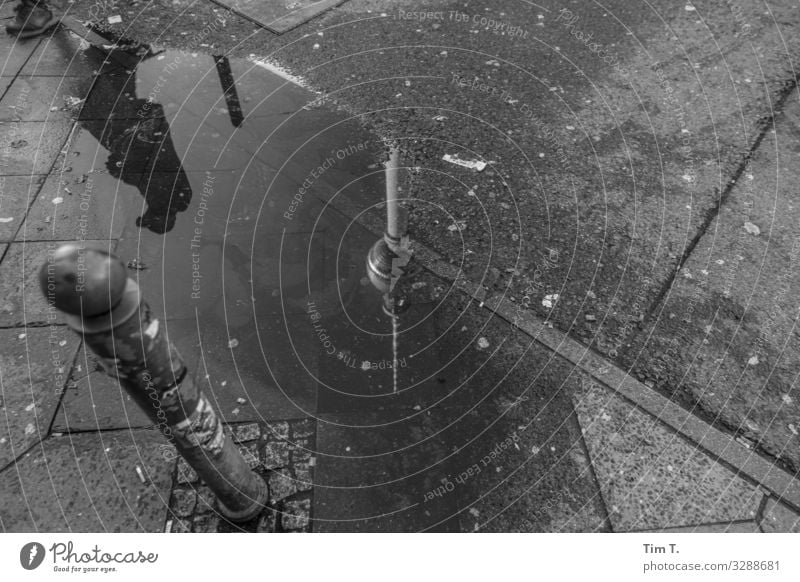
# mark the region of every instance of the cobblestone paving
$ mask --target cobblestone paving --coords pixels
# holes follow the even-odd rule
[[[226,520],[218,511],[213,493],[198,477],[194,470],[180,457],[176,463],[165,531],[173,533],[198,532],[257,532],[261,533],[308,532],[312,530],[311,513],[313,480],[315,428],[313,420],[305,419],[262,423],[252,423],[228,425],[229,435],[235,441],[253,469],[262,474],[269,484],[270,496],[269,506],[256,518],[244,524],[234,524]]]

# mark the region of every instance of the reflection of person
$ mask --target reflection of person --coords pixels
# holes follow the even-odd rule
[[[112,176],[138,188],[145,199],[147,207],[143,215],[136,219],[136,225],[163,235],[174,227],[177,213],[186,210],[191,202],[192,190],[170,137],[168,121],[164,117],[163,107],[156,103],[149,103],[149,114],[147,118],[136,117],[136,107],[148,102],[144,99],[120,100],[113,109],[113,115],[105,124],[90,124],[88,128],[110,153],[105,165]]]
[[[16,13],[15,19],[5,27],[7,32],[20,38],[30,38],[41,34],[47,31],[57,24],[60,20],[48,9],[45,0],[20,0],[20,2],[14,9]]]
[[[162,235],[173,229],[177,213],[186,210],[190,204],[193,192],[171,138],[168,121],[161,105],[149,99],[124,97],[136,84],[133,75],[111,73],[103,77],[90,99],[93,119],[102,119],[102,122],[85,122],[86,129],[110,152],[105,166],[112,176],[139,189],[147,204],[144,214],[136,219],[136,225]],[[147,45],[137,45],[126,49],[126,60],[133,60],[131,68],[157,55]],[[101,85],[108,82],[110,87]]]

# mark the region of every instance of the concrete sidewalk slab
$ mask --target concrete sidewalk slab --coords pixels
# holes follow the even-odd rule
[[[140,201],[136,187],[118,180],[103,171],[84,173],[72,166],[66,166],[51,173],[46,179],[28,213],[16,240],[22,241],[104,240],[121,238],[125,225],[133,220],[136,203]]]
[[[740,521],[736,522],[732,522],[713,524],[650,530],[647,532],[658,533],[707,533],[711,534],[730,533],[761,533],[761,530],[755,521]]]
[[[14,81],[14,77],[0,77],[0,97],[3,96]]]
[[[800,340],[797,333],[796,290],[800,288],[800,275],[797,262],[800,239],[797,229],[800,213],[796,200],[797,165],[800,148],[800,98],[796,90],[790,95],[783,112],[776,120],[775,127],[752,157],[724,207],[681,270],[664,300],[655,310],[656,319],[639,336],[625,358],[640,376],[747,439],[748,446],[756,446],[786,463],[792,472],[800,471],[800,393],[796,385],[796,371],[800,363]]]
[[[767,533],[800,533],[800,512],[793,510],[771,498],[767,500],[763,513],[763,516],[760,522],[760,526],[763,531]]]
[[[255,0],[215,0],[216,3],[262,26],[271,31],[279,34],[292,29],[328,10],[344,3],[347,0],[301,0],[284,5],[274,3],[268,4]]]
[[[573,366],[493,314],[473,304],[463,322],[468,329],[461,333],[472,337],[470,348],[451,363],[453,368],[462,370],[467,380],[459,389],[458,399],[464,399],[461,391],[474,392],[474,408],[453,423],[468,426],[453,461],[454,469],[451,480],[461,479],[460,520],[462,531],[500,532],[589,532],[610,530],[606,504],[599,488],[570,397],[569,377]],[[443,355],[445,361],[457,349],[458,341],[446,342],[453,345]],[[481,337],[490,345],[485,350],[480,348]],[[471,316],[473,310],[480,314],[476,319]]]
[[[4,156],[4,167],[2,171],[5,176],[21,175],[26,176],[34,174],[47,174],[53,166],[69,136],[74,122],[65,120],[59,121],[35,122],[0,122],[0,133],[3,137],[1,146]]]
[[[123,119],[138,119],[154,117],[164,117],[164,107],[140,108],[132,107],[130,97],[135,97],[137,93],[137,76],[122,69],[118,69],[96,77],[90,93],[83,104],[78,115],[79,121],[100,120],[106,120],[112,117]],[[96,51],[93,55],[100,63],[103,56],[101,52]],[[147,92],[142,96],[147,97]]]
[[[381,426],[382,415],[363,412],[357,415],[333,414],[319,414],[317,430],[314,509],[314,532],[379,532],[458,531],[458,495],[449,495],[432,503],[425,503],[426,493],[436,489],[451,471],[451,463],[440,461],[449,454],[450,440],[424,415],[390,426]]]
[[[0,488],[4,493],[0,502],[0,524],[5,531],[88,532],[161,532],[168,509],[170,484],[174,458],[164,455],[161,446],[165,442],[158,432],[144,430],[51,437],[35,447],[15,465],[0,473]],[[146,482],[141,481],[136,470],[138,465]]]
[[[465,300],[458,292],[436,305],[431,315],[437,331],[439,369],[431,369],[427,380],[432,398],[420,397],[418,405],[403,401],[356,413],[322,414],[318,427],[319,456],[315,485],[315,521],[315,531],[475,531],[591,531],[608,529],[605,510],[563,381],[571,367],[506,323]]]
[[[150,300],[152,307],[158,311],[166,310],[172,318],[194,318],[196,308],[203,312],[214,311],[220,321],[227,319],[234,328],[252,319],[254,311],[265,314],[304,311],[308,288],[318,293],[331,278],[331,267],[325,267],[325,257],[333,255],[332,240],[329,224],[313,225],[316,216],[310,209],[296,232],[282,233],[276,206],[256,198],[253,193],[262,191],[268,178],[254,170],[249,172],[240,180],[233,172],[224,171],[143,174],[137,190],[143,197],[133,196],[133,201],[119,200],[131,210],[124,219],[125,227],[118,251],[125,261],[136,260],[148,267],[132,275],[143,288],[156,290]],[[136,216],[163,216],[170,213],[174,216],[174,226],[166,235],[135,226]],[[312,247],[312,257],[308,257],[308,246]],[[218,300],[224,295],[226,299],[224,305]],[[170,285],[164,287],[167,275]]]
[[[86,45],[85,41],[70,31],[61,28],[51,36],[44,36],[20,71],[21,76],[30,76],[76,77],[86,79],[118,69],[119,65],[113,62],[104,62],[101,57],[98,63],[97,56],[103,53]]]
[[[14,80],[9,89],[0,100],[0,121],[44,121],[71,120],[75,109],[69,104],[72,99],[84,100],[91,87],[91,79],[71,77],[30,77],[20,75]]]
[[[135,120],[110,118],[103,120],[81,121],[76,127],[75,133],[69,145],[69,164],[77,170],[85,173],[94,170],[105,170],[127,182],[132,181],[148,170],[155,155],[157,137],[146,131],[150,127],[138,124]]]
[[[201,357],[195,375],[195,381],[206,392],[225,422],[266,421],[305,418],[316,413],[317,377],[317,355],[313,338],[294,330],[286,331],[283,316],[274,316],[270,318],[262,317],[235,328],[225,328],[217,324],[202,325]]]
[[[13,36],[4,33],[0,37],[0,54],[5,55],[0,61],[0,82],[16,77],[27,61],[36,50],[41,41],[41,38],[23,39],[19,39]],[[4,6],[12,4],[8,1]]]
[[[764,493],[760,489],[711,459],[706,454],[660,423],[657,419],[643,413],[610,391],[579,374],[574,374],[574,397],[592,463],[609,510],[609,516],[615,531],[634,531],[699,526],[710,523],[755,520]]]
[[[0,329],[0,343],[3,347],[0,357],[0,468],[4,468],[36,442],[46,438],[57,407],[66,386],[68,378],[80,341],[76,335],[64,326],[50,326],[38,328],[22,328]]]
[[[32,175],[30,176],[0,176],[0,241],[12,241],[25,219],[29,208],[36,198],[46,178],[44,175]]]

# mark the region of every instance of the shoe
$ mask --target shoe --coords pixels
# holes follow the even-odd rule
[[[37,36],[45,32],[57,24],[59,21],[50,10],[36,2],[31,3],[24,1],[15,7],[16,17],[14,21],[6,26],[7,33],[14,35],[22,39]]]

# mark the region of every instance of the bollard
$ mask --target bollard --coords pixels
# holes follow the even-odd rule
[[[387,215],[387,226],[386,233],[388,238],[392,241],[398,241],[402,238],[398,190],[397,186],[400,160],[400,151],[395,145],[390,148],[389,158],[385,166],[386,197]]]
[[[221,513],[231,521],[246,521],[258,515],[268,501],[268,489],[265,481],[251,469],[242,455],[225,433],[221,422],[205,395],[198,389],[176,349],[167,339],[158,319],[153,317],[135,282],[127,276],[126,268],[120,259],[105,251],[67,243],[58,248],[40,270],[40,284],[48,303],[66,314],[68,325],[83,337],[85,344],[99,357],[105,371],[119,382],[217,496]]]
[[[368,277],[373,286],[385,295],[391,292],[398,278],[402,275],[403,269],[411,259],[407,241],[403,236],[401,221],[397,183],[400,153],[396,146],[391,146],[388,160],[385,166],[387,222],[387,227],[383,237],[372,246],[368,253],[366,263]],[[384,302],[389,301],[389,297],[385,297]]]

